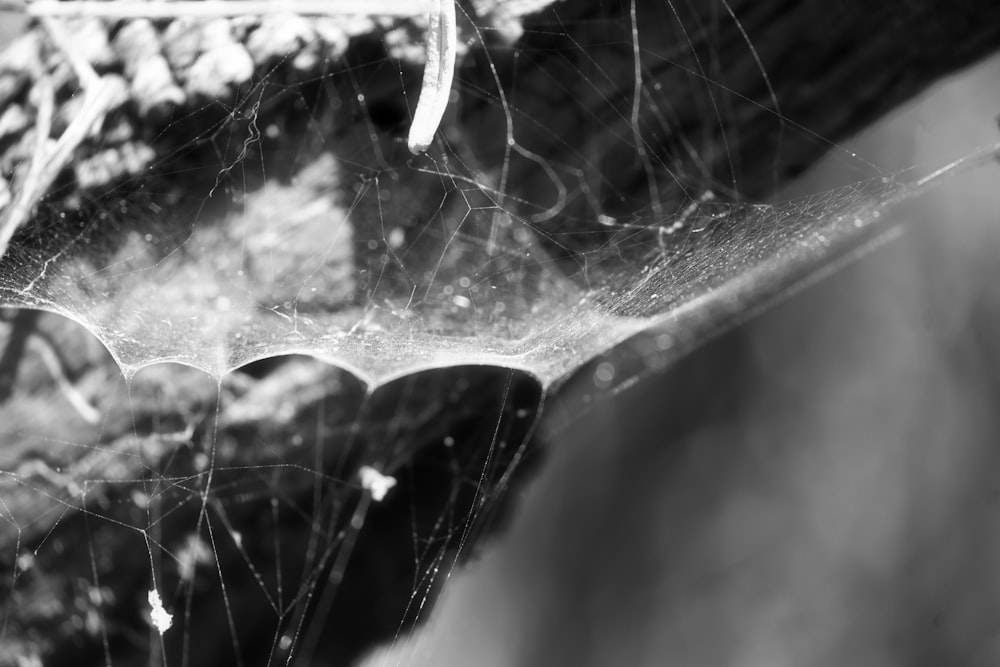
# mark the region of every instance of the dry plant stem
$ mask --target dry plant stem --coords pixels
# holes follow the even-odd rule
[[[175,2],[159,0],[129,0],[114,2],[86,0],[72,0],[64,1],[41,0],[23,3],[23,11],[32,16],[67,17],[142,18],[157,18],[194,17],[211,18],[274,14],[329,15],[350,15],[421,16],[429,10],[429,3],[425,0],[210,0],[201,1],[179,0]]]
[[[39,356],[52,377],[63,396],[86,423],[94,425],[98,424],[102,415],[98,410],[91,405],[72,383],[66,375],[58,356],[50,343],[40,336],[36,335],[29,340],[29,345]]]
[[[0,219],[0,258],[4,255],[14,234],[29,217],[35,206],[48,186],[46,173],[48,148],[47,141],[50,132],[54,108],[54,91],[49,80],[42,78],[38,84],[39,97],[35,130],[36,140],[33,157],[27,173],[20,187],[19,194],[5,211]]]
[[[50,185],[58,171],[68,164],[73,152],[76,148],[97,124],[101,122],[114,105],[118,102],[118,88],[104,78],[98,78],[95,84],[86,89],[84,103],[79,113],[59,139],[47,166],[50,172],[46,187]]]
[[[430,16],[427,37],[427,56],[420,95],[408,138],[408,147],[412,153],[418,154],[427,150],[440,124],[448,104],[453,80],[457,51],[457,39],[456,12],[454,0],[435,0],[436,4]]]
[[[415,16],[429,12],[429,26],[427,34],[427,54],[423,82],[408,139],[408,148],[417,155],[427,150],[443,118],[450,96],[457,54],[457,26],[455,0],[341,0],[337,3],[326,0],[243,0],[167,1],[153,0],[143,1],[95,2],[91,0],[68,0],[64,2],[42,0],[25,4],[25,11],[30,15],[44,17],[65,16],[81,16],[119,18],[217,17],[282,13],[309,15],[349,14]]]
[[[66,57],[77,76],[81,88],[86,90],[97,84],[100,78],[91,65],[74,49],[70,47],[71,39],[66,33],[59,21],[49,17],[41,17],[41,21],[53,41]]]
[[[112,90],[82,58],[77,57],[55,17],[155,18],[196,17],[200,18],[288,13],[306,15],[348,14],[414,16],[430,12],[424,77],[408,140],[408,147],[415,155],[427,150],[439,126],[449,101],[457,53],[457,24],[454,0],[268,0],[141,1],[97,2],[92,0],[40,1],[21,3],[0,1],[0,8],[11,7],[42,19],[53,40],[66,55],[77,74],[87,96],[83,108],[60,139],[53,154],[44,160],[40,152],[34,157],[42,166],[31,170],[36,177],[27,181],[16,201],[11,205],[5,220],[0,220],[0,258],[4,255],[14,233],[25,221],[61,169],[67,164],[74,150],[95,124],[105,116],[113,99]]]
[[[27,221],[37,204],[44,196],[58,175],[69,162],[75,150],[97,124],[101,122],[112,107],[120,101],[118,87],[113,85],[110,80],[100,77],[87,62],[76,54],[69,39],[56,23],[47,21],[51,37],[67,58],[76,71],[85,95],[82,107],[51,150],[47,145],[54,108],[54,92],[48,80],[43,77],[38,82],[40,97],[36,130],[38,141],[30,169],[17,198],[0,221],[0,258],[4,255],[15,232]]]

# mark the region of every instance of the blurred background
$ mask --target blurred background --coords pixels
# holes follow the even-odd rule
[[[895,210],[905,234],[698,351],[675,368],[626,392],[565,431],[550,433],[550,459],[527,493],[514,526],[471,568],[455,576],[422,635],[372,656],[368,664],[476,665],[872,665],[992,665],[1000,663],[1000,296],[1000,174],[995,165],[953,177],[932,192]],[[779,200],[828,189],[872,175],[851,152],[889,172],[919,165],[929,170],[999,141],[1000,59],[994,58],[944,81],[849,141],[782,193]]]
[[[22,15],[7,11],[0,11],[0,48],[5,48],[7,43],[22,31],[27,23]]]

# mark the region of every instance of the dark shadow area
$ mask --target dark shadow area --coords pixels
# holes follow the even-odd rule
[[[227,664],[260,665],[291,659],[293,664],[346,664],[426,618],[446,575],[476,553],[476,545],[503,524],[515,489],[538,457],[530,445],[543,399],[537,380],[520,373],[493,367],[463,367],[425,372],[398,379],[371,392],[350,374],[308,357],[269,358],[242,368],[217,382],[200,371],[171,363],[141,369],[126,385],[105,352],[96,366],[77,372],[82,400],[97,404],[99,420],[56,436],[44,416],[23,406],[30,395],[60,392],[52,378],[29,379],[36,362],[28,345],[24,369],[2,409],[9,429],[0,480],[5,522],[0,527],[2,600],[0,613],[9,650],[36,655],[47,665],[84,664],[144,665],[160,658],[146,593],[156,589],[173,619],[161,642],[168,664],[208,665]],[[397,480],[384,500],[374,501],[362,485],[361,466],[374,467]],[[69,321],[43,313],[38,328],[62,328],[65,336],[90,337]]]

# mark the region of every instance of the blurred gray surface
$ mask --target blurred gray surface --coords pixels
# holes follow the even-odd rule
[[[796,295],[745,327],[706,347],[671,374],[641,385],[556,438],[552,459],[524,502],[523,514],[505,539],[491,549],[478,566],[457,576],[424,635],[372,657],[371,665],[615,665],[988,665],[1000,659],[1000,485],[997,481],[1000,433],[1000,180],[996,167],[961,177],[897,212],[906,222],[907,234],[828,280]],[[932,90],[844,147],[887,170],[940,164],[1000,140],[995,118],[1000,109],[1000,60],[995,59]],[[870,176],[858,160],[837,151],[786,194],[796,196]]]

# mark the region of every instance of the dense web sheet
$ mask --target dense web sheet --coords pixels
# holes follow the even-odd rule
[[[980,168],[994,158],[988,150],[935,172],[886,174],[860,156],[843,155],[858,170],[859,184],[786,203],[757,202],[814,156],[837,146],[787,117],[752,39],[743,32],[736,52],[695,48],[694,34],[742,23],[723,2],[703,25],[658,2],[652,18],[626,2],[620,19],[577,20],[570,8],[531,18],[547,2],[480,3],[461,12],[463,57],[446,120],[425,155],[412,156],[405,139],[423,67],[422,19],[210,23],[186,20],[132,27],[72,24],[104,35],[106,49],[89,60],[100,76],[123,76],[136,91],[135,32],[163,43],[141,57],[168,69],[178,86],[114,107],[0,258],[0,305],[9,308],[6,357],[24,356],[23,368],[1,366],[0,594],[14,601],[0,612],[0,660],[24,655],[58,665],[74,649],[91,664],[342,664],[423,617],[454,564],[503,509],[499,499],[528,452],[547,392],[591,363],[586,380],[596,392],[629,386],[759,307],[883,237],[885,211],[961,169]],[[32,32],[33,43],[61,75],[52,127],[56,136],[84,92],[57,49]],[[32,160],[14,150],[2,168],[16,188]],[[38,96],[23,81],[9,108],[37,112]],[[219,82],[237,53],[250,62],[246,75]],[[0,139],[36,147],[31,122]],[[745,124],[771,139],[766,155],[739,131]],[[640,28],[655,18],[668,21],[665,42]],[[91,336],[35,311],[52,312],[80,324]],[[402,579],[403,597],[371,582]],[[744,62],[730,81],[723,56]],[[679,111],[671,96],[696,100],[693,110]],[[685,87],[670,91],[666,72],[680,74]],[[216,87],[197,76],[208,59]],[[599,358],[619,346],[614,364]]]
[[[312,354],[377,383],[422,368],[487,363],[524,369],[550,384],[632,335],[659,322],[676,321],[684,311],[706,312],[716,300],[736,314],[769,290],[776,293],[827,256],[868,239],[886,207],[915,193],[914,186],[881,179],[803,201],[774,205],[694,203],[686,216],[673,218],[654,229],[652,244],[640,261],[623,265],[615,253],[619,234],[649,233],[645,227],[614,232],[598,249],[577,257],[584,265],[576,275],[566,276],[540,243],[537,227],[514,218],[474,185],[455,183],[452,175],[435,171],[418,176],[445,185],[436,218],[415,232],[386,216],[379,176],[359,187],[362,191],[346,213],[321,196],[303,205],[298,199],[306,180],[337,173],[333,160],[320,160],[299,173],[295,189],[276,182],[248,195],[214,224],[186,226],[163,214],[119,230],[111,241],[102,237],[94,222],[54,221],[43,246],[11,248],[1,280],[6,305],[50,310],[80,322],[104,343],[128,375],[149,363],[179,361],[218,376],[256,359],[291,353]],[[349,215],[360,215],[363,205],[381,209],[376,220],[387,232],[363,241],[361,252],[372,250],[366,266],[358,272]]]
[[[111,239],[96,221],[65,218],[49,221],[42,244],[14,245],[5,259],[0,285],[5,305],[50,310],[80,322],[104,343],[128,375],[149,364],[165,361],[184,362],[218,377],[253,360],[290,353],[311,354],[377,383],[421,368],[491,363],[529,371],[548,385],[632,335],[658,322],[676,321],[681,311],[711,311],[710,302],[721,301],[735,314],[769,291],[777,292],[830,256],[856,247],[879,231],[878,220],[887,207],[917,193],[917,184],[882,178],[801,201],[770,205],[693,202],[685,213],[647,227],[616,228],[596,249],[575,256],[580,271],[567,276],[543,246],[544,225],[524,222],[495,203],[496,196],[463,177],[421,166],[409,173],[425,191],[440,190],[430,221],[401,220],[413,191],[392,187],[393,172],[378,174],[358,185],[355,199],[341,209],[325,194],[340,167],[326,155],[301,170],[293,184],[264,183],[257,192],[230,194],[234,205],[214,219],[180,223],[166,210],[116,228]],[[367,239],[355,239],[350,216],[373,215],[376,228]],[[646,252],[623,262],[616,246],[648,235]],[[303,190],[314,198],[302,203]]]
[[[588,104],[625,114],[631,133],[608,152],[643,179],[630,200],[608,167],[573,149],[547,157],[536,146],[553,141],[553,126],[538,127],[536,101],[519,88],[503,89],[490,51],[484,54],[489,90],[466,89],[471,100],[486,99],[499,114],[471,106],[466,123],[454,118],[425,156],[411,157],[399,140],[412,94],[406,57],[420,59],[404,37],[407,23],[383,33],[384,55],[404,57],[352,63],[353,51],[336,63],[307,58],[291,27],[291,54],[253,52],[270,34],[266,23],[245,38],[252,57],[269,68],[222,100],[189,93],[194,102],[122,145],[91,143],[74,174],[84,193],[51,197],[30,230],[15,237],[0,266],[0,300],[6,306],[48,309],[81,323],[107,347],[127,376],[150,363],[176,360],[218,376],[253,360],[291,352],[315,355],[376,383],[422,368],[489,363],[526,370],[548,385],[652,323],[713,300],[728,300],[733,313],[791,283],[821,260],[867,241],[884,208],[917,192],[916,176],[878,174],[858,158],[870,181],[802,201],[768,205],[740,203],[735,157],[724,158],[731,182],[713,180],[711,158],[699,156],[693,137],[678,135],[688,164],[682,173],[650,141],[670,127],[668,97],[644,60],[659,64],[675,53],[640,37],[634,4],[622,36],[634,57],[633,82],[625,90],[603,90],[611,72],[598,71]],[[794,131],[814,144],[822,139],[783,121],[765,69],[753,75],[766,86],[765,101],[753,102],[721,83],[707,94],[727,146],[723,105],[742,103],[770,114],[778,140]],[[502,31],[488,23],[470,28],[468,39],[502,46],[501,56],[518,61],[521,51],[502,44]],[[186,57],[176,43],[165,52],[174,67]],[[110,126],[130,119],[121,109],[103,121]],[[593,131],[616,133],[615,121],[601,121]],[[498,137],[507,137],[497,158],[489,154]],[[112,43],[128,54],[124,29]],[[781,154],[760,164],[777,172]],[[571,31],[565,41],[588,53]],[[710,173],[696,178],[686,172],[697,168]],[[692,66],[702,67],[692,42]],[[190,84],[202,56],[186,74]],[[749,41],[744,58],[757,55]],[[379,50],[378,41],[357,49]]]

